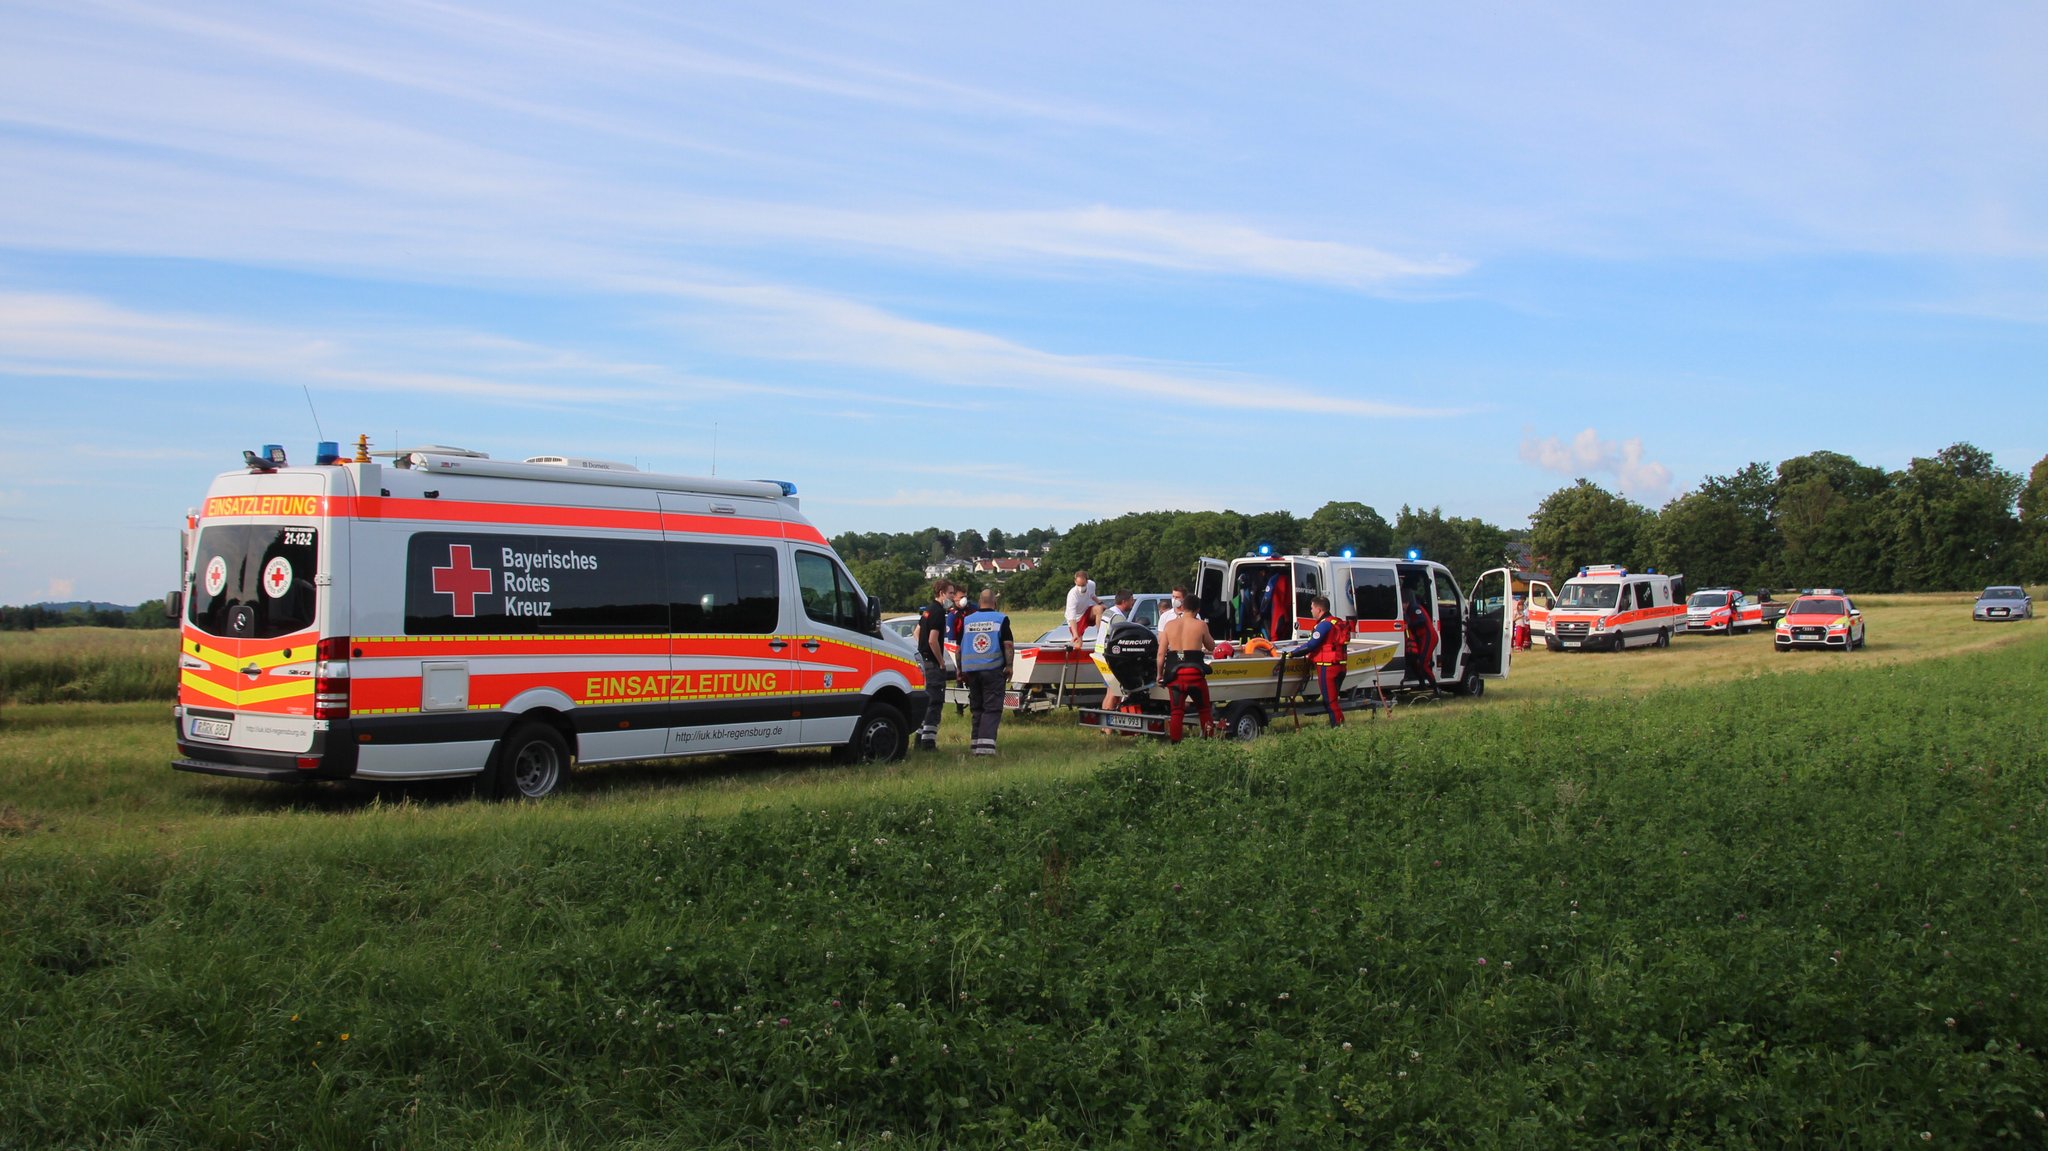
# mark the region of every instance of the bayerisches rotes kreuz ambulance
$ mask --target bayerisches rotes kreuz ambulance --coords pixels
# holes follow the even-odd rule
[[[176,768],[262,780],[360,779],[398,781],[481,775],[494,795],[540,798],[564,786],[571,766],[770,748],[828,746],[853,759],[898,759],[907,747],[907,699],[923,687],[920,669],[879,637],[877,609],[803,515],[791,484],[646,474],[624,465],[551,456],[512,463],[454,449],[428,449],[374,461],[362,446],[345,462],[325,443],[316,466],[287,466],[281,448],[245,454],[247,468],[217,477],[185,540]]]
[[[1593,565],[1582,568],[1562,586],[1549,620],[1548,650],[1618,650],[1632,646],[1668,646],[1673,636],[1685,630],[1687,620],[1682,577],[1646,572],[1632,572],[1620,565]]]

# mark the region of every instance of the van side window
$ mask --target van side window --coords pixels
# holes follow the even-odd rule
[[[1147,599],[1134,605],[1132,615],[1133,621],[1149,628],[1156,628],[1162,601],[1155,599]]]
[[[1295,599],[1294,614],[1299,617],[1307,617],[1311,615],[1311,599],[1323,590],[1320,585],[1320,573],[1315,565],[1304,563],[1295,563],[1293,577]]]
[[[818,553],[799,551],[795,553],[795,565],[804,612],[811,621],[851,630],[860,630],[862,612],[857,586],[833,559]]]
[[[1636,583],[1637,602],[1639,607],[1646,608],[1655,606],[1655,598],[1652,584],[1647,581]]]
[[[1362,620],[1391,621],[1401,619],[1400,600],[1396,573],[1387,567],[1353,566],[1351,570],[1354,610],[1357,617]]]
[[[1632,585],[1622,585],[1619,590],[1619,596],[1615,611],[1620,612],[1626,612],[1634,610],[1634,589]]]
[[[668,628],[669,606],[663,579],[663,553],[653,540],[423,531],[412,536],[407,545],[404,630],[411,635],[521,635],[578,632],[661,632]]]
[[[774,548],[703,543],[672,543],[665,545],[670,631],[684,633],[768,634],[777,630],[780,612],[777,558]]]

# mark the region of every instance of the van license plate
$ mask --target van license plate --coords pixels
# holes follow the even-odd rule
[[[1561,642],[1563,647],[1568,648],[1580,647],[1580,641],[1574,640],[1565,640]]]
[[[1145,717],[1139,715],[1121,714],[1109,714],[1104,717],[1104,726],[1124,730],[1141,731],[1145,730]]]
[[[232,731],[232,721],[212,719],[194,719],[191,723],[191,733],[193,737],[224,741],[230,739]]]

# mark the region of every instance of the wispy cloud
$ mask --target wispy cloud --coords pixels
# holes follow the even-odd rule
[[[1661,498],[1671,491],[1672,472],[1665,464],[1645,459],[1642,439],[1609,440],[1601,438],[1590,426],[1566,441],[1556,436],[1539,438],[1532,433],[1525,433],[1518,452],[1522,460],[1545,470],[1571,477],[1612,476],[1624,493],[1641,498]]]
[[[1103,399],[1115,395],[1146,398],[1222,411],[1298,412],[1338,416],[1404,418],[1456,414],[1450,409],[1429,409],[1323,392],[1253,375],[1119,358],[1050,352],[987,333],[904,317],[868,304],[781,287],[678,285],[668,286],[673,294],[717,302],[731,313],[710,319],[694,314],[677,322],[699,326],[703,337],[756,357],[830,362],[844,368],[864,368],[956,388],[999,388]]]

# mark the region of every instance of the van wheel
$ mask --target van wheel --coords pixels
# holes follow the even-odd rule
[[[908,724],[902,713],[888,704],[877,701],[870,704],[859,720],[852,737],[847,743],[835,749],[835,758],[844,763],[893,762],[903,759],[908,749]]]
[[[558,793],[567,786],[570,764],[568,747],[562,736],[551,726],[536,721],[519,725],[500,742],[494,773],[496,797],[502,799],[540,800]]]
[[[1248,741],[1258,738],[1263,732],[1266,718],[1257,706],[1247,701],[1237,701],[1226,708],[1223,718],[1223,729],[1227,738],[1239,741]]]
[[[1666,648],[1670,646],[1671,640],[1671,632],[1667,629],[1660,629],[1656,641],[1657,648]]]
[[[1472,698],[1478,698],[1484,695],[1485,681],[1475,672],[1468,672],[1460,684],[1461,693]]]

